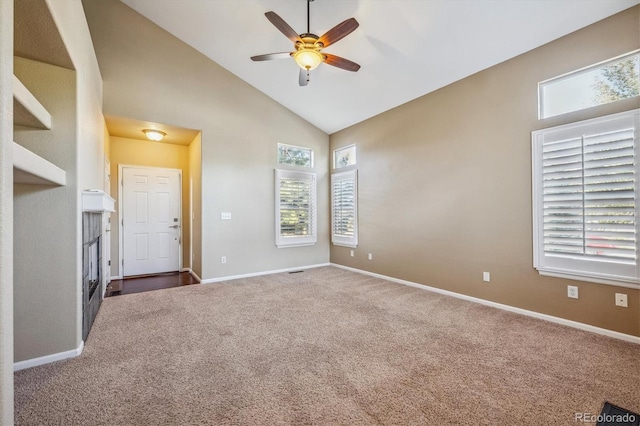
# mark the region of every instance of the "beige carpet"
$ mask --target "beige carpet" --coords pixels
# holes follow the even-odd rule
[[[574,413],[599,413],[605,400],[640,413],[640,346],[525,317],[327,266],[297,274],[281,274],[209,285],[198,285],[105,299],[81,357],[16,373],[16,425],[189,425],[355,424],[574,425]]]

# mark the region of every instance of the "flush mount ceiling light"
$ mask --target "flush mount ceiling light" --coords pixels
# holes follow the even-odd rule
[[[144,129],[143,132],[148,139],[154,141],[161,141],[166,135],[166,133],[158,130],[150,129]]]

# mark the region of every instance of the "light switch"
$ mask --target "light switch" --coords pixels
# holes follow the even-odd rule
[[[231,212],[221,212],[221,220],[231,220]]]

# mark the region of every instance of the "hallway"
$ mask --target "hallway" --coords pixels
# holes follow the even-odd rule
[[[170,272],[170,273],[148,276],[139,276],[116,280],[111,281],[106,290],[105,297],[117,296],[126,294],[130,294],[156,290],[195,284],[200,282],[188,272]]]

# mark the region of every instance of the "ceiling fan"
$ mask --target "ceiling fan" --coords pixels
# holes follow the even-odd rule
[[[360,65],[347,59],[334,55],[322,52],[322,50],[340,40],[355,30],[359,25],[355,18],[350,18],[335,26],[320,37],[310,32],[309,27],[309,7],[311,0],[307,0],[307,33],[298,34],[278,15],[274,11],[266,12],[265,15],[270,22],[290,40],[294,43],[294,51],[267,54],[250,57],[254,61],[262,61],[287,58],[292,57],[301,69],[299,75],[299,85],[304,86],[308,85],[310,72],[323,62],[348,71],[356,72],[360,69]]]

